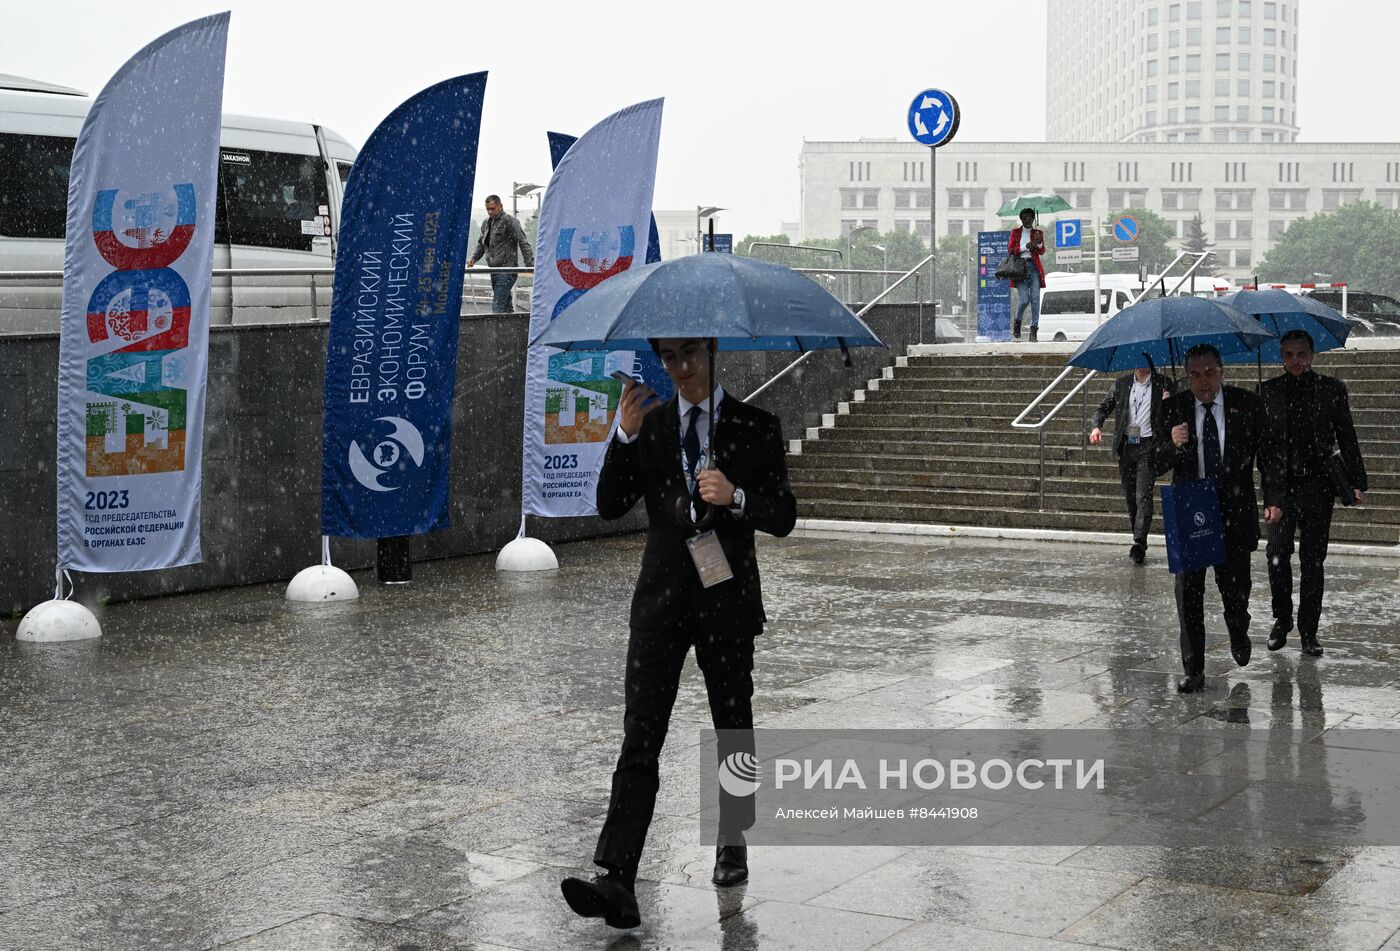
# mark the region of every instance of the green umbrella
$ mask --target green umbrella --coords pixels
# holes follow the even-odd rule
[[[1038,215],[1045,214],[1052,214],[1062,211],[1071,210],[1071,205],[1064,199],[1057,195],[1036,193],[1023,195],[1004,203],[997,212],[997,217],[1008,218],[1017,218],[1022,210],[1029,209]]]

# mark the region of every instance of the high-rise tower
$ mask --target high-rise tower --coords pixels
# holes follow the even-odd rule
[[[1049,0],[1046,99],[1048,141],[1228,143],[1292,142],[1298,137],[1297,59],[1300,0]]]

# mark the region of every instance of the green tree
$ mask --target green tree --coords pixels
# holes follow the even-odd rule
[[[951,314],[953,305],[967,306],[972,292],[966,281],[971,265],[972,248],[976,236],[962,235],[945,235],[940,239],[938,247],[937,270],[934,298],[943,301],[943,314]],[[925,250],[920,242],[921,254]]]
[[[1186,233],[1181,245],[1182,249],[1194,253],[1209,252],[1213,247],[1206,233],[1202,215],[1198,212],[1186,225]]]
[[[1400,245],[1400,213],[1370,202],[1357,202],[1330,213],[1319,214],[1293,222],[1257,267],[1260,280],[1290,283],[1313,281],[1318,274],[1329,275],[1332,280],[1347,281],[1354,289],[1394,296],[1400,292],[1400,270],[1395,267],[1395,248]]]

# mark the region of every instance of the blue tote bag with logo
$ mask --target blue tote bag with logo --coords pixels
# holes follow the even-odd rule
[[[1169,569],[1174,574],[1197,571],[1224,563],[1226,556],[1222,517],[1216,484],[1213,479],[1201,479],[1178,485],[1168,485],[1161,488],[1162,509]]]

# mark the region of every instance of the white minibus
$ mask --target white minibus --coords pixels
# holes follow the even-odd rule
[[[342,191],[358,150],[334,132],[316,124],[225,114],[222,123],[213,267],[217,269],[330,267],[339,224]],[[92,101],[82,91],[0,74],[0,271],[60,271],[63,267],[68,177],[74,143]],[[313,318],[309,277],[215,278],[210,324],[300,321]],[[0,332],[56,332],[61,304],[60,282],[0,279]],[[331,293],[328,277],[319,277],[315,316],[328,318]]]

